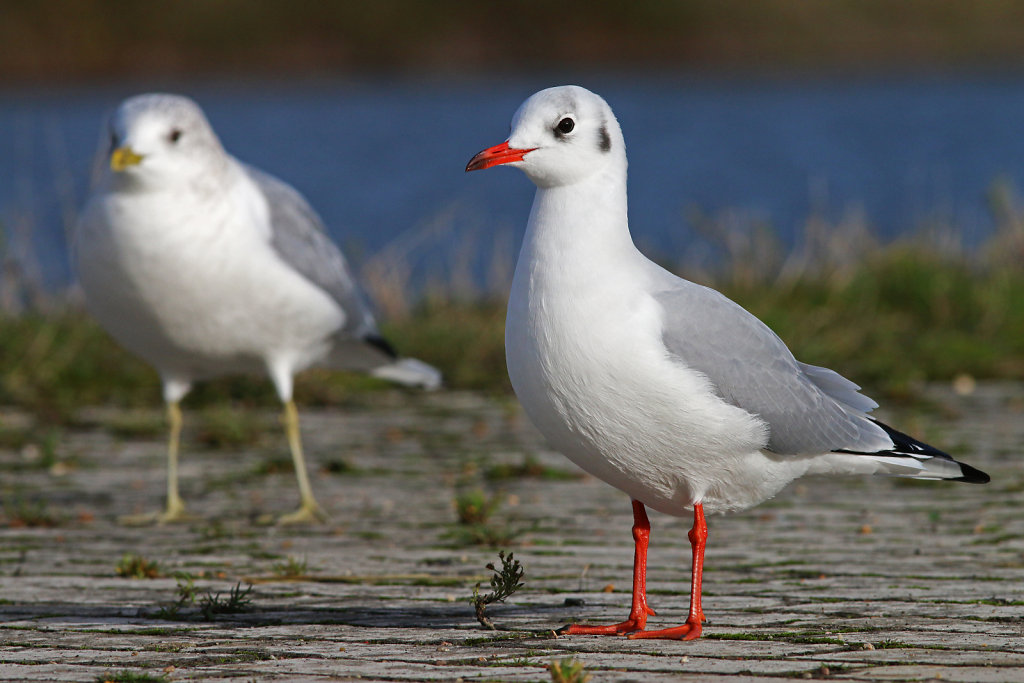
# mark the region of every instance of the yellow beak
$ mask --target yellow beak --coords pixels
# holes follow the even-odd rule
[[[130,166],[139,164],[142,160],[143,156],[136,153],[129,146],[122,146],[114,150],[111,155],[110,162],[111,169],[117,172],[123,171]]]

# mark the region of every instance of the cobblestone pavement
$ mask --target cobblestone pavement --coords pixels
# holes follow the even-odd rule
[[[343,409],[303,412],[303,427],[318,497],[333,519],[325,525],[279,528],[266,521],[296,505],[297,496],[276,414],[221,410],[214,421],[187,413],[182,470],[183,495],[197,519],[182,525],[138,527],[119,522],[122,515],[159,509],[164,497],[163,427],[160,413],[84,410],[75,429],[27,444],[9,436],[0,447],[0,489],[5,510],[0,545],[0,680],[94,681],[133,671],[139,680],[202,680],[547,681],[551,661],[575,656],[598,683],[605,681],[772,681],[784,678],[866,681],[1024,681],[1024,386],[984,385],[963,398],[942,387],[930,388],[931,410],[885,413],[896,425],[948,449],[994,476],[990,486],[922,483],[888,478],[804,479],[772,501],[742,514],[711,518],[705,577],[706,637],[694,642],[632,641],[614,637],[555,637],[550,630],[573,620],[620,621],[628,611],[632,550],[629,499],[547,450],[513,402],[466,394],[376,393]],[[653,514],[649,583],[656,627],[681,623],[688,607],[689,521]],[[478,581],[485,593],[498,548],[511,548],[526,570],[524,590],[486,610],[498,631],[484,630],[468,601]],[[453,501],[474,496],[496,506],[485,525],[458,524]],[[158,564],[155,578],[130,579],[115,572],[126,552]],[[0,411],[3,434],[16,434],[26,416]],[[184,571],[194,580],[194,601],[180,598]],[[252,587],[230,613],[229,592]]]

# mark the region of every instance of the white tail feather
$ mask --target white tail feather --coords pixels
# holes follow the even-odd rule
[[[402,358],[393,363],[375,368],[370,372],[372,376],[384,379],[408,386],[414,386],[429,390],[436,390],[442,385],[442,376],[439,370],[415,358]]]
[[[956,461],[937,457],[922,457],[918,455],[905,456],[880,454],[864,456],[888,466],[882,472],[899,476],[923,479],[954,479],[964,476],[960,466]]]

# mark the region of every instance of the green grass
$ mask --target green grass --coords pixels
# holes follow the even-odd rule
[[[205,620],[212,621],[217,615],[242,613],[251,610],[252,601],[249,596],[254,588],[251,584],[242,589],[240,581],[229,592],[226,598],[222,598],[220,593],[207,593],[199,602],[200,612]]]
[[[565,470],[545,465],[539,462],[535,456],[527,454],[520,463],[500,463],[488,466],[483,468],[483,478],[491,482],[513,479],[529,478],[556,481],[575,480],[584,477],[583,472]]]
[[[488,494],[479,489],[460,492],[453,501],[457,520],[443,536],[460,546],[475,545],[496,547],[511,544],[525,530],[513,526],[505,514],[495,516],[505,496],[500,492]]]
[[[890,398],[909,395],[914,382],[947,381],[964,374],[976,379],[1024,380],[1024,219],[1003,216],[998,234],[975,252],[939,250],[922,237],[882,247],[872,243],[855,247],[842,259],[814,254],[797,274],[786,270],[783,251],[768,237],[748,237],[746,250],[730,248],[714,272],[687,270],[692,279],[718,288],[770,325],[802,361],[834,368],[872,393]],[[75,310],[0,317],[0,405],[23,407],[41,424],[67,424],[82,405],[161,408],[159,380],[153,370],[118,347],[90,318]],[[382,327],[385,334],[402,342],[399,351],[436,365],[444,373],[446,387],[510,394],[503,349],[504,297],[492,296],[463,300],[432,297]],[[185,401],[185,409],[210,409],[201,422],[199,438],[213,445],[245,445],[279,426],[255,422],[243,410],[249,406],[280,407],[269,381],[262,377],[234,377],[200,383]],[[386,382],[347,373],[313,370],[298,376],[295,394],[300,405],[358,405],[361,396],[390,387]],[[32,438],[27,431],[11,429],[0,434],[0,447],[17,448]],[[152,417],[113,426],[126,432],[153,433],[160,427]],[[533,476],[529,462],[520,471],[494,472],[493,476]],[[828,226],[839,233],[843,226]]]
[[[288,556],[285,560],[273,564],[272,568],[274,575],[283,578],[295,578],[305,576],[308,572],[308,566],[306,558],[299,558],[292,556]]]
[[[919,251],[913,246],[897,245],[874,254],[847,276],[806,278],[777,287],[733,286],[724,291],[772,327],[803,361],[835,368],[856,381],[889,393],[903,393],[911,382],[925,380],[949,380],[961,373],[978,378],[1024,378],[1024,270],[1009,267],[984,269],[965,261]]]
[[[166,674],[157,674],[127,670],[122,670],[115,672],[108,673],[94,679],[98,683],[169,683],[170,679]]]
[[[505,301],[485,298],[477,301],[463,302],[448,300],[432,300],[421,305],[407,318],[384,325],[384,333],[393,338],[402,340],[401,352],[427,361],[442,370],[446,386],[453,388],[476,389],[508,393],[511,389],[505,366],[504,339]]]
[[[552,683],[588,683],[592,678],[591,674],[586,672],[584,663],[570,656],[557,660],[552,660],[548,667],[551,677]]]

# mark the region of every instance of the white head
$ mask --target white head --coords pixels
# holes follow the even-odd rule
[[[210,173],[224,164],[227,156],[201,109],[196,103],[187,97],[165,94],[146,94],[126,99],[111,117],[109,125],[110,140],[109,161],[115,182],[123,182],[150,187],[163,187],[199,182],[208,182]]]
[[[521,169],[537,185],[542,188],[573,184],[613,166],[625,172],[625,145],[619,125],[610,107],[601,97],[579,86],[560,86],[539,91],[523,102],[513,117],[510,135],[506,142],[482,151],[467,164],[467,171],[485,169],[496,165],[507,164]]]

